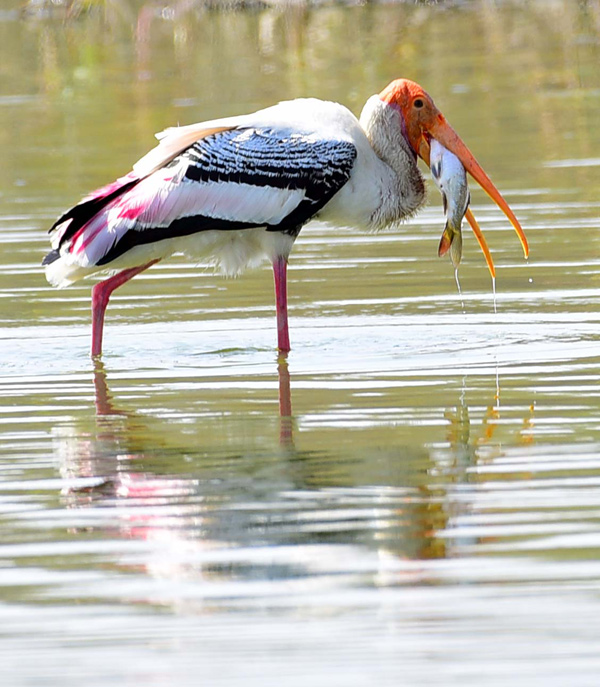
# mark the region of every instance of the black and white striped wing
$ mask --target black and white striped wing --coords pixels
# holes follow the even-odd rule
[[[88,264],[106,265],[136,246],[211,230],[227,231],[259,227],[296,236],[304,224],[318,212],[349,179],[358,152],[352,142],[269,127],[244,127],[220,132],[197,141],[163,167],[140,181],[132,188],[109,204],[79,235],[74,243],[79,242],[87,257]],[[101,218],[105,225],[104,230],[98,231]]]

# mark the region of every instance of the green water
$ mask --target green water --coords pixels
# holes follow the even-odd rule
[[[528,2],[258,7],[222,12],[197,3],[100,2],[83,13],[8,1],[0,14],[0,420],[0,674],[9,685],[411,685],[597,685],[600,668],[600,258],[600,2]],[[505,195],[526,230],[532,253],[527,263],[513,229],[482,192],[472,187],[473,209],[487,237],[497,267],[497,315],[485,262],[467,228],[460,272],[462,303],[451,262],[436,258],[443,217],[439,195],[431,184],[429,204],[415,219],[379,236],[315,223],[304,228],[292,254],[289,273],[291,354],[278,360],[271,270],[268,266],[228,281],[179,257],[160,264],[115,293],[107,313],[103,363],[89,360],[89,282],[58,291],[47,286],[40,263],[48,247],[46,231],[58,215],[91,189],[124,174],[154,143],[153,134],[168,126],[250,111],[279,100],[309,95],[341,101],[358,113],[366,99],[399,75],[422,83]]]

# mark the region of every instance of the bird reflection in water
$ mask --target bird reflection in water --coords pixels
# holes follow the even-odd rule
[[[467,496],[471,486],[481,483],[482,478],[476,469],[502,459],[505,454],[501,440],[496,438],[497,431],[501,423],[500,385],[497,381],[493,402],[488,405],[482,419],[479,432],[473,437],[469,408],[466,402],[466,378],[463,378],[462,390],[456,407],[445,412],[445,418],[448,422],[446,437],[449,450],[437,460],[440,467],[439,472],[444,485],[442,498],[445,504],[441,510],[447,515],[443,529],[461,531],[461,523],[472,511],[472,502]],[[470,535],[457,535],[450,538],[445,538],[437,545],[442,547],[444,556],[451,557],[457,555],[464,545],[471,546],[489,541],[486,537],[474,537]],[[510,445],[531,445],[534,440],[533,430],[535,405],[531,404],[517,431],[517,437],[511,436]]]
[[[81,524],[72,531],[89,531],[89,524],[102,535],[144,541],[151,549],[136,561],[150,576],[164,578],[225,579],[273,577],[273,564],[245,559],[235,566],[226,551],[253,552],[268,543],[274,556],[286,556],[286,546],[294,543],[294,562],[308,573],[324,567],[322,552],[315,557],[314,547],[352,546],[353,554],[361,557],[376,553],[376,584],[407,584],[415,577],[423,581],[432,573],[417,562],[454,556],[462,540],[447,538],[446,533],[469,508],[464,489],[473,479],[473,467],[502,450],[495,445],[494,433],[501,417],[497,396],[489,406],[479,435],[474,438],[464,384],[456,408],[444,414],[448,424],[446,449],[399,445],[393,450],[372,448],[367,456],[360,446],[355,454],[341,455],[299,450],[295,447],[290,375],[286,356],[277,359],[279,424],[272,437],[274,452],[267,456],[262,442],[257,450],[233,450],[219,457],[201,448],[183,458],[181,445],[168,445],[175,423],[135,412],[124,412],[114,401],[103,364],[97,360],[94,371],[95,416],[90,426],[67,426],[58,432],[56,452],[63,476],[72,485],[62,493],[68,507],[81,510]],[[412,572],[391,573],[403,561],[415,561]],[[195,446],[202,442],[202,430],[194,433]],[[118,562],[116,567],[129,571],[131,564]],[[522,431],[529,438],[528,417]],[[208,421],[219,422],[216,413]]]
[[[453,409],[446,411],[445,417],[449,424],[447,438],[449,445],[456,457],[457,465],[471,466],[484,460],[490,460],[502,454],[502,442],[494,443],[495,435],[501,420],[500,389],[498,383],[493,401],[488,406],[482,419],[480,432],[477,437],[471,438],[471,425],[468,406],[465,399],[466,393],[465,389],[466,379],[463,379],[463,386],[457,406]],[[532,444],[534,440],[533,436],[535,404],[531,404],[526,415],[522,419],[517,438],[513,443],[520,445]]]
[[[100,505],[111,505],[119,508],[119,536],[158,540],[167,537],[173,541],[178,537],[185,540],[199,537],[204,539],[202,546],[218,546],[217,542],[208,543],[203,522],[210,513],[220,507],[226,488],[218,489],[218,481],[225,482],[228,471],[236,473],[231,479],[234,484],[238,478],[240,455],[231,456],[220,478],[215,477],[215,461],[209,460],[210,465],[203,467],[201,458],[186,466],[181,474],[158,474],[156,463],[169,465],[166,469],[181,470],[181,450],[168,445],[168,439],[162,440],[173,433],[172,423],[160,429],[160,418],[149,418],[135,411],[124,411],[115,402],[109,386],[106,369],[100,360],[95,360],[93,374],[95,416],[90,426],[68,424],[56,428],[55,451],[62,475],[69,485],[61,494],[68,508],[86,508]],[[294,454],[294,444],[290,378],[287,357],[281,354],[277,360],[279,408],[279,445],[285,456]],[[201,436],[195,440],[196,453],[201,453]]]
[[[62,495],[68,508],[84,508],[99,505],[118,505],[122,499],[134,500],[134,505],[153,508],[152,514],[138,515],[133,511],[124,512],[119,518],[119,529],[121,536],[144,538],[160,536],[161,531],[170,527],[168,521],[171,516],[160,507],[169,504],[176,506],[177,502],[191,494],[195,488],[193,480],[172,475],[158,476],[140,470],[139,463],[155,450],[155,432],[148,433],[148,420],[135,412],[127,412],[115,407],[108,385],[105,368],[101,361],[95,361],[93,375],[96,415],[94,424],[91,428],[69,425],[59,428],[56,452],[59,459],[61,474],[72,485],[63,490]]]

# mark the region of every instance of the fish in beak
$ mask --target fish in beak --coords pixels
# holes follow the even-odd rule
[[[431,97],[415,82],[405,79],[400,79],[393,82],[378,95],[380,99],[399,111],[402,121],[403,133],[414,153],[423,159],[426,164],[430,166],[430,142],[434,139],[456,156],[464,168],[501,209],[515,229],[522,245],[525,257],[528,257],[529,249],[525,234],[518,220],[498,190],[462,140],[435,105]],[[488,266],[493,275],[493,265],[480,229],[471,212],[468,208],[465,216],[473,229],[488,262]]]
[[[432,176],[441,193],[446,221],[445,227],[439,244],[438,255],[442,258],[449,250],[452,263],[456,270],[459,266],[462,255],[462,221],[470,202],[470,196],[465,169],[459,159],[432,137],[430,141],[430,167]]]

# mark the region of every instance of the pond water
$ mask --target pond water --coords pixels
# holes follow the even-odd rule
[[[597,685],[600,672],[600,75],[600,2],[534,2],[257,7],[224,12],[197,3],[98,2],[80,13],[59,3],[11,2],[0,13],[0,137],[4,161],[0,168],[0,672],[6,685],[429,685]],[[497,268],[497,313],[485,261],[466,228],[460,298],[450,261],[436,258],[443,217],[439,195],[432,186],[429,204],[417,217],[393,231],[377,235],[314,223],[301,231],[289,268],[291,354],[278,359],[271,270],[267,266],[230,281],[177,257],[156,266],[116,293],[108,309],[102,363],[89,359],[89,282],[58,291],[47,286],[40,263],[48,247],[46,231],[58,214],[90,190],[122,174],[153,145],[153,134],[167,126],[249,111],[285,98],[312,95],[343,102],[358,113],[366,99],[399,75],[416,79],[427,89],[505,195],[527,232],[532,254],[526,263],[514,230],[482,192],[472,187],[473,208],[488,238]]]

